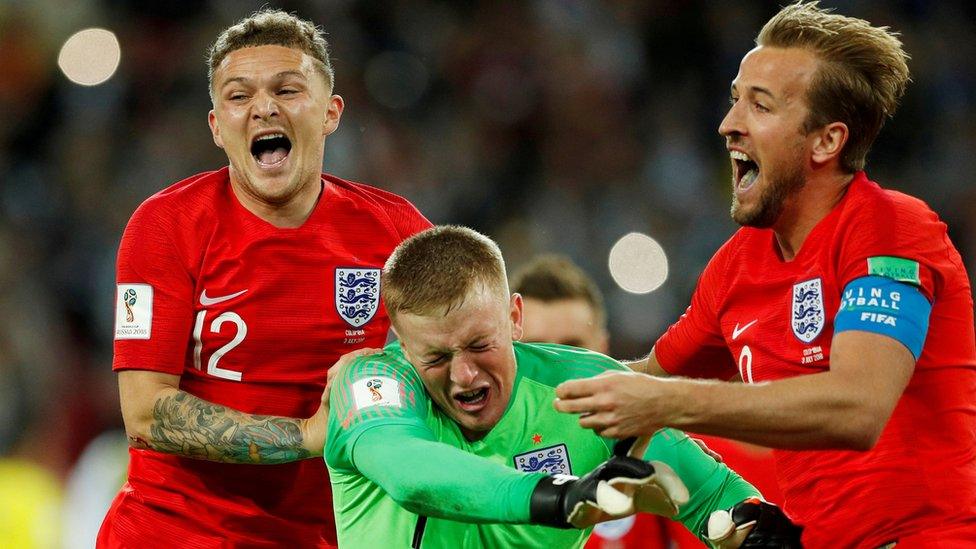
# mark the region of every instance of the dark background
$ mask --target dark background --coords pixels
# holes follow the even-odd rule
[[[647,352],[655,338],[683,311],[702,265],[735,228],[729,218],[730,178],[727,155],[716,129],[726,109],[729,84],[761,25],[778,9],[778,1],[669,1],[383,2],[333,1],[268,3],[312,20],[327,30],[336,69],[336,91],[347,101],[341,127],[326,144],[325,170],[340,177],[369,183],[408,197],[435,223],[461,223],[489,234],[500,243],[512,270],[539,252],[565,252],[596,277],[607,297],[613,354],[623,358]],[[187,176],[227,164],[207,128],[206,49],[220,30],[265,4],[253,1],[186,2],[105,0],[0,2],[0,456],[25,458],[62,480],[91,437],[122,424],[111,363],[115,254],[122,229],[135,207],[149,195]],[[914,80],[899,112],[883,131],[869,159],[868,175],[885,185],[923,198],[946,220],[972,274],[976,268],[976,189],[970,182],[976,160],[976,2],[906,1],[827,1],[823,4],[902,32]],[[610,245],[631,230],[650,234],[664,246],[671,266],[668,281],[654,293],[633,296],[616,287],[606,267]],[[88,88],[70,83],[56,66],[57,52],[69,35],[91,26],[110,28],[122,44],[122,62],[113,79]]]

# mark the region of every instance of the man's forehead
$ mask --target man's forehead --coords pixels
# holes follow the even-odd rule
[[[444,316],[437,315],[425,316],[406,313],[400,313],[398,322],[401,326],[400,332],[404,332],[403,327],[408,327],[409,334],[400,333],[404,344],[416,351],[423,352],[448,349],[468,343],[473,340],[493,332],[496,326],[495,318],[485,315],[473,315],[467,318],[458,318],[451,314]]]
[[[758,46],[746,54],[741,61],[739,72],[732,84],[733,90],[740,93],[747,91],[766,93],[775,97],[794,94],[798,91],[805,89],[817,68],[818,60],[814,53],[802,48],[779,48],[764,46]]]
[[[223,59],[215,71],[216,79],[219,83],[238,78],[272,77],[279,74],[296,73],[308,77],[314,70],[314,58],[301,50],[277,45],[263,45],[242,48],[229,52]]]

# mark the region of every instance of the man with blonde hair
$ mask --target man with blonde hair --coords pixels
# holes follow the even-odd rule
[[[866,156],[887,117],[892,116],[909,80],[907,57],[896,34],[862,20],[831,13],[812,2],[789,4],[765,24],[731,86],[732,104],[718,131],[725,137],[733,172],[732,218],[743,227],[716,253],[701,276],[688,311],[657,341],[648,357],[633,367],[656,376],[674,375],[728,379],[739,376],[744,384],[660,378],[630,372],[568,382],[558,389],[560,411],[583,414],[578,423],[610,437],[630,436],[670,426],[773,447],[786,511],[804,527],[803,544],[810,548],[970,547],[976,537],[976,349],[970,284],[961,260],[938,216],[919,200],[878,186],[863,171]]]
[[[615,443],[576,425],[575,419],[556,412],[551,405],[558,382],[625,368],[607,356],[576,348],[557,345],[518,343],[522,330],[522,299],[509,291],[502,254],[492,240],[470,229],[447,226],[427,230],[404,241],[391,255],[382,275],[383,299],[401,342],[388,346],[383,354],[357,358],[333,379],[326,456],[332,481],[340,545],[347,548],[372,547],[378,538],[391,547],[517,547],[560,548],[581,547],[588,530],[556,530],[548,527],[591,526],[566,518],[578,499],[578,486],[615,471],[620,480],[642,488],[634,497],[635,509],[672,516],[705,539],[713,512],[738,524],[740,537],[719,544],[722,548],[743,547],[797,547],[798,531],[775,506],[756,499],[759,492],[724,465],[716,462],[679,431],[663,429],[634,447],[631,454],[652,461],[655,478],[621,473],[619,458],[612,457]],[[688,492],[673,488],[675,473]],[[580,481],[568,480],[564,475],[584,476]]]
[[[321,458],[328,412],[321,402],[328,366],[353,348],[384,343],[390,323],[379,305],[379,272],[391,250],[404,238],[431,225],[407,200],[384,191],[322,173],[325,140],[337,129],[344,103],[333,91],[333,73],[324,34],[311,23],[277,10],[262,10],[223,31],[210,50],[209,73],[213,109],[207,115],[215,144],[225,151],[230,166],[178,182],[146,200],[133,215],[124,232],[118,253],[114,367],[118,374],[122,413],[130,445],[129,479],[113,503],[99,532],[98,547],[335,547],[336,539],[327,472]]]

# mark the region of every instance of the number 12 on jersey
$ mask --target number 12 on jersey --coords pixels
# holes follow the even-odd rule
[[[233,339],[215,351],[208,360],[207,373],[216,377],[240,382],[242,378],[242,372],[217,367],[219,360],[228,352],[243,342],[247,334],[247,325],[239,315],[233,312],[224,312],[215,318],[210,324],[210,333],[219,333],[222,325],[226,322],[232,322],[237,329]],[[197,370],[201,370],[202,334],[207,310],[200,310],[196,317],[193,333],[195,343],[194,352],[194,366]]]

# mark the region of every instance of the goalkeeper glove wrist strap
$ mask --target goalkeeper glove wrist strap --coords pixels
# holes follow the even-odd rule
[[[531,495],[530,502],[530,523],[562,528],[570,528],[573,526],[568,523],[564,506],[564,500],[566,493],[567,483],[575,482],[575,480],[562,477],[544,476],[538,483]]]

